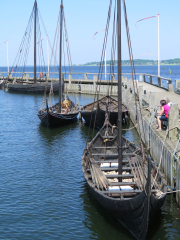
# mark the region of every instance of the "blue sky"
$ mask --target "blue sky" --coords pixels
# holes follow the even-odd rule
[[[180,0],[175,0],[171,1],[167,0],[126,0],[128,18],[132,45],[134,59],[151,59],[156,60],[158,51],[158,19],[154,18],[137,23],[137,28],[135,28],[135,22],[144,18],[160,14],[160,57],[162,60],[176,58],[180,58],[179,42],[180,34],[180,19],[179,14],[180,4]],[[105,28],[106,25],[108,9],[110,0],[63,0],[64,6],[72,60],[73,64],[82,64],[93,61],[100,61],[104,36],[104,32],[97,33],[94,41],[93,36],[95,32]],[[8,40],[9,46],[9,64],[12,65],[14,61],[21,42],[34,4],[34,0],[1,0],[0,6],[1,10],[0,18],[1,26],[0,44]],[[60,0],[37,0],[38,7],[42,17],[52,44],[56,27],[60,4]],[[122,59],[125,60],[129,59],[125,29],[124,14],[122,14]],[[0,66],[7,66],[6,51],[6,43],[0,46]],[[107,60],[109,60],[111,55],[111,36],[112,20],[107,45]],[[33,65],[33,49],[31,49],[28,61],[28,65]],[[44,42],[45,51],[46,53],[46,42]]]

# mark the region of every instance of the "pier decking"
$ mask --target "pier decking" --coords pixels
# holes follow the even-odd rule
[[[137,95],[137,99],[140,103],[142,107],[142,120],[140,116],[140,111],[138,108],[137,114],[140,121],[140,133],[143,139],[144,143],[146,143],[152,157],[160,166],[160,168],[164,174],[169,185],[177,190],[180,190],[180,158],[179,160],[180,152],[179,136],[180,128],[179,116],[180,100],[180,95],[176,94],[171,88],[169,90],[159,86],[156,86],[146,82],[141,82],[137,81],[137,87],[139,94],[139,98]],[[154,117],[156,106],[160,104],[160,100],[169,97],[171,104],[171,112],[169,112],[168,126],[167,130],[156,131],[156,118]],[[131,119],[136,126],[136,110],[134,102],[134,96],[133,92],[131,92],[133,88],[132,83],[132,79],[128,80],[125,78],[123,82],[124,95],[123,98],[124,103],[128,105]],[[176,192],[176,200],[180,206],[180,192]]]

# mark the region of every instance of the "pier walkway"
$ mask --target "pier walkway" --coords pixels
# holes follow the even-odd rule
[[[180,95],[176,94],[171,87],[167,88],[162,87],[153,85],[149,83],[145,82],[134,81],[135,86],[137,82],[137,92],[133,92],[133,80],[125,78],[123,80],[123,102],[129,107],[130,115],[131,119],[138,131],[141,135],[144,143],[148,146],[148,149],[152,157],[159,165],[161,169],[165,176],[169,186],[176,190],[180,190],[180,124],[179,119],[180,99]],[[157,121],[155,117],[155,113],[159,104],[160,104],[160,100],[167,98],[167,96],[172,104],[169,112],[168,125],[167,123],[161,131],[156,131]],[[136,113],[135,100],[135,96],[138,103],[142,106],[141,110],[142,118],[141,117],[140,111],[139,107]],[[180,192],[177,192],[176,199],[180,207]],[[136,119],[139,119],[140,123],[140,132],[137,125]]]

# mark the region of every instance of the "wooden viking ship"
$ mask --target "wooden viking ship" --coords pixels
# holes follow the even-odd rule
[[[109,123],[108,114],[105,122],[102,128],[93,139],[86,147],[83,154],[81,163],[82,171],[88,187],[93,196],[101,203],[104,208],[108,211],[138,240],[145,240],[147,235],[148,227],[156,213],[163,205],[167,190],[167,184],[163,175],[159,169],[159,166],[150,159],[144,152],[142,144],[140,149],[133,143],[122,136],[122,114],[121,72],[121,11],[121,0],[117,0],[117,18],[118,30],[117,34],[118,40],[118,124],[116,128]]]
[[[89,189],[92,194],[114,217],[118,219],[123,226],[137,239],[146,239],[146,236],[149,224],[159,209],[163,206],[167,190],[167,184],[162,173],[156,169],[158,165],[147,159],[143,164],[142,159],[142,153],[138,147],[133,143],[122,137],[122,157],[121,159],[122,171],[117,170],[119,166],[118,155],[118,132],[107,121],[88,146],[84,151],[82,158],[82,170]],[[158,171],[157,182],[156,180],[151,190],[151,188],[157,171]]]
[[[48,93],[50,93],[50,90],[53,83],[53,87],[54,93],[58,93],[59,91],[59,83],[58,81],[48,82],[48,74],[45,70],[45,66],[41,66],[43,61],[44,62],[45,62],[44,57],[41,40],[40,41],[41,35],[40,28],[39,19],[42,19],[38,16],[39,12],[37,5],[37,1],[35,0],[32,12],[24,35],[13,66],[10,73],[11,73],[12,77],[11,79],[8,79],[7,87],[8,91],[12,92],[25,93],[44,93],[45,90]],[[26,80],[26,78],[24,74],[26,65],[27,58],[27,54],[29,51],[31,34],[32,35],[32,30],[34,26],[34,81],[28,80],[28,76]],[[40,71],[40,76],[38,79],[37,74],[37,67]],[[39,54],[39,66],[37,66],[38,59],[37,58],[37,51]],[[41,76],[43,76],[42,72],[44,72],[44,78]],[[39,40],[38,45],[37,44],[37,40],[38,42]],[[38,47],[38,52],[37,49],[37,45]]]
[[[45,90],[48,94],[49,92],[50,94],[51,84],[50,82],[36,82],[38,83],[31,82],[27,83],[22,81],[19,81],[14,83],[9,83],[8,82],[7,87],[10,92],[27,93],[44,93]],[[58,93],[59,91],[59,82],[53,82],[53,91],[54,93]]]
[[[42,109],[39,110],[38,115],[39,119],[41,120],[42,124],[48,127],[53,127],[60,126],[71,123],[77,120],[77,117],[79,113],[79,109],[78,105],[75,105],[67,96],[62,102],[62,77],[63,79],[62,72],[62,63],[61,65],[62,59],[62,30],[64,13],[63,4],[62,0],[61,0],[60,13],[60,39],[59,58],[59,103],[56,104],[51,107],[48,107],[47,99],[46,102],[46,108]]]
[[[87,124],[93,126],[95,125],[96,128],[101,128],[103,125],[105,121],[106,112],[108,111],[109,115],[109,120],[111,124],[117,124],[118,114],[118,101],[110,96],[108,95],[107,95],[96,101],[86,105],[81,108],[81,115],[84,119],[86,123]],[[128,107],[123,104],[122,105],[122,120],[124,123],[128,123],[129,121]],[[107,108],[108,106],[108,110]]]
[[[62,101],[61,113],[60,111],[59,113],[59,103],[56,104],[51,107],[48,107],[48,103],[46,109],[43,109],[39,110],[38,115],[39,119],[40,119],[42,124],[47,127],[54,127],[63,125],[71,123],[77,120],[77,116],[79,112],[79,108],[69,99],[67,98]]]

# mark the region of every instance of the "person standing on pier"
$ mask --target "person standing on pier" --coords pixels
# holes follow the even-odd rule
[[[164,99],[160,101],[161,106],[162,106],[160,111],[157,112],[158,116],[157,117],[158,124],[157,131],[161,131],[162,130],[161,127],[161,122],[163,121],[167,121],[168,119],[168,114],[170,107],[171,106],[167,105],[166,100],[164,100]]]

